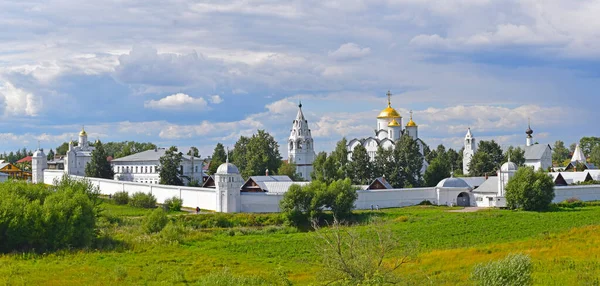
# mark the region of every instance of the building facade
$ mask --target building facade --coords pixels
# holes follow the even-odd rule
[[[477,150],[477,143],[475,138],[472,133],[470,128],[468,128],[467,133],[464,140],[463,163],[463,174],[468,174],[469,172],[469,166],[472,159],[472,158]]]
[[[302,104],[300,103],[298,107],[298,110],[296,118],[293,123],[288,143],[288,157],[289,163],[292,163],[296,165],[296,171],[304,180],[309,181],[311,180],[311,174],[313,170],[313,164],[315,159],[314,142],[311,133],[311,131],[308,126],[308,121],[306,120],[302,110]]]
[[[85,167],[91,160],[91,153],[95,148],[89,145],[87,133],[83,127],[80,132],[77,146],[74,146],[73,142],[70,140],[68,149],[64,163],[64,168],[68,174],[83,176],[85,175]]]

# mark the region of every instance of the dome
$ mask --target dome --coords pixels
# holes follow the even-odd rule
[[[470,188],[470,187],[463,179],[451,177],[443,180],[438,183],[437,187],[448,188]]]
[[[394,118],[388,125],[388,127],[397,127],[401,126]]]
[[[79,134],[79,136],[87,136],[87,134],[85,130],[83,128]]]
[[[238,169],[234,164],[228,163],[222,163],[218,168],[216,174],[239,174],[239,170]]]
[[[383,118],[401,118],[401,115],[393,108],[389,105],[388,106],[388,107],[383,110],[382,110],[378,116],[378,118],[382,119]]]
[[[37,158],[42,157],[46,157],[43,151],[42,150],[38,150],[34,152],[32,157]]]
[[[410,120],[407,124],[406,126],[409,127],[417,127],[417,125],[411,118]]]
[[[517,171],[518,167],[515,163],[509,161],[509,162],[504,163],[501,167],[501,171]]]

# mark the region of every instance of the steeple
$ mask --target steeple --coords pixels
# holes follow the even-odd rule
[[[532,146],[533,144],[533,139],[532,134],[534,133],[532,129],[531,130],[531,126],[530,122],[531,122],[530,118],[528,118],[528,127],[525,133],[527,134],[526,146]]]
[[[391,107],[391,95],[392,95],[390,90],[389,89],[387,93],[386,93],[388,100],[388,107]]]
[[[308,122],[305,118],[302,108],[303,104],[299,101],[296,118],[293,122],[288,143],[288,161],[297,165],[297,173],[301,175],[305,180],[310,180],[310,175],[312,171],[312,166],[315,156],[312,135],[308,125]]]

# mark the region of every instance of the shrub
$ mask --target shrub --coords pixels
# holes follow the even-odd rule
[[[156,205],[156,199],[152,194],[148,193],[148,194],[141,192],[137,192],[133,194],[129,200],[129,205],[134,207],[145,208],[154,208]]]
[[[532,168],[524,167],[518,169],[513,178],[508,183],[506,187],[506,193],[507,207],[511,209],[521,209],[529,211],[539,211],[548,209],[555,196],[554,189],[554,184],[552,178],[547,174],[542,171],[535,172]]]
[[[585,203],[577,198],[573,197],[566,200],[556,204],[556,206],[560,207],[569,208],[584,207],[585,205]]]
[[[476,285],[489,286],[509,286],[513,285],[517,286],[528,285],[532,285],[533,281],[531,276],[533,267],[529,256],[522,254],[512,254],[501,260],[489,262],[490,263],[476,265],[472,274],[471,279],[474,281]]]
[[[427,200],[424,200],[422,201],[417,205],[422,206],[429,206],[433,205],[431,201]]]
[[[114,201],[117,205],[123,205],[128,204],[129,200],[129,195],[127,192],[123,191],[122,192],[118,192],[114,193],[112,197]]]
[[[33,185],[22,182],[14,181],[0,184],[0,236],[0,252],[23,251],[30,250],[41,251],[56,250],[68,247],[89,247],[93,242],[96,235],[96,227],[100,201],[98,197],[98,190],[87,181],[74,180],[65,175],[55,186],[50,187],[40,184]]]
[[[161,238],[168,242],[182,242],[186,233],[186,229],[180,224],[171,221],[167,223],[167,224],[160,232],[160,234]]]
[[[149,234],[159,232],[167,225],[169,219],[168,218],[165,211],[161,208],[157,208],[144,218],[144,220],[142,224],[142,228],[144,232]]]
[[[181,211],[182,203],[183,205],[183,200],[175,196],[174,197],[167,199],[164,201],[164,205],[168,211]]]

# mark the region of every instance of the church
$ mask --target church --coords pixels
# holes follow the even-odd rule
[[[300,102],[298,106],[298,111],[295,120],[293,121],[288,142],[288,162],[296,165],[296,171],[300,177],[307,181],[311,181],[311,174],[313,170],[313,163],[315,159],[314,142],[311,133],[311,131],[308,126],[308,121],[306,120],[302,110],[302,103]]]
[[[419,147],[420,154],[424,154],[424,148],[425,144],[419,137],[418,126],[413,119],[412,110],[410,114],[410,119],[405,127],[403,124],[403,119],[399,112],[391,106],[391,91],[387,92],[388,103],[386,108],[381,111],[377,117],[375,132],[374,136],[361,139],[357,138],[350,140],[347,145],[348,155],[348,159],[351,160],[353,149],[360,145],[362,145],[366,149],[371,161],[375,159],[376,152],[379,147],[386,149],[395,148],[395,143],[400,139],[402,135],[408,135],[414,139]],[[421,173],[423,174],[429,165],[424,158]]]

